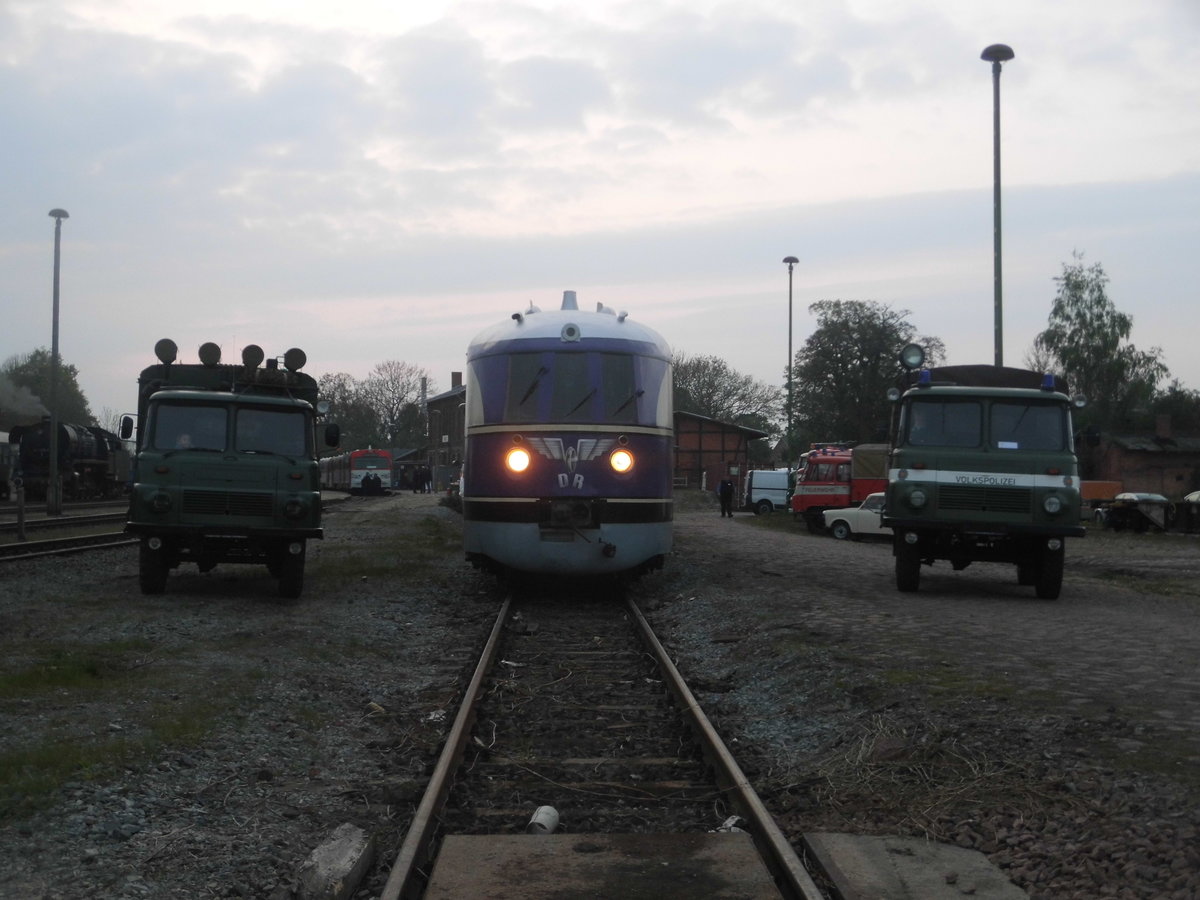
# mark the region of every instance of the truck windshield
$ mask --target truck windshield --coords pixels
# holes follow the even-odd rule
[[[242,408],[236,412],[235,447],[239,452],[254,453],[271,453],[294,457],[307,455],[307,436],[306,417],[301,410],[283,410],[252,408]]]
[[[1060,404],[1015,401],[995,401],[991,404],[989,430],[991,447],[1003,450],[1064,450],[1067,440],[1066,411]]]
[[[227,408],[217,405],[181,404],[162,403],[152,409],[151,419],[152,423],[148,446],[158,450],[211,450],[222,451],[226,448]]]
[[[949,401],[919,398],[912,401],[908,409],[907,424],[907,443],[914,446],[945,447],[977,447],[981,445],[982,432],[982,413],[980,403],[975,401]]]

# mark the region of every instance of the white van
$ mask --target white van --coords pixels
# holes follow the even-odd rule
[[[752,511],[757,515],[771,512],[777,509],[787,510],[789,501],[789,473],[787,469],[774,469],[772,470],[752,470],[748,472],[745,481],[745,508]]]

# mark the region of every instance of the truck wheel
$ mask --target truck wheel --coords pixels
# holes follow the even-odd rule
[[[755,515],[760,515],[772,513],[774,508],[771,500],[763,499],[757,502],[754,507],[754,511]]]
[[[845,521],[839,520],[834,522],[830,529],[831,536],[838,540],[848,540],[852,534],[851,529]]]
[[[169,569],[165,549],[153,550],[148,546],[148,540],[143,538],[139,550],[139,583],[142,594],[155,595],[164,593]]]
[[[1040,599],[1053,600],[1059,598],[1063,577],[1064,551],[1057,551],[1043,550],[1040,558],[1035,585],[1036,596]]]
[[[895,535],[895,566],[896,584],[899,591],[904,592],[915,592],[919,590],[921,573],[921,560],[919,543],[915,544],[908,544],[904,539],[904,535],[901,531]]]
[[[303,588],[305,557],[305,548],[302,542],[300,552],[296,554],[288,553],[285,545],[278,566],[278,593],[281,598],[288,599],[295,599],[300,596]]]

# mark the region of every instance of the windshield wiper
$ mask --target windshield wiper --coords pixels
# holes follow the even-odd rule
[[[594,388],[583,397],[566,415],[570,416],[578,410],[594,396],[596,392],[596,388]]]
[[[611,415],[614,416],[618,414],[632,402],[644,395],[644,389],[638,389],[631,394],[617,409],[613,411]]]
[[[280,456],[294,463],[295,459],[291,455],[267,449],[243,449],[238,452],[260,455],[273,455]]]
[[[535,391],[542,377],[549,372],[548,368],[541,366],[538,370],[529,386],[520,401],[518,405],[523,405]]]
[[[196,452],[219,453],[223,453],[223,450],[209,447],[187,447],[185,448],[173,448],[164,452],[162,457],[166,458],[172,456],[177,453],[186,452]]]

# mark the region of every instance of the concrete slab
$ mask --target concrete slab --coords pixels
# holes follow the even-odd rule
[[[746,833],[700,833],[688,834],[510,835],[450,835],[444,839],[423,900],[564,900],[610,898],[621,900],[733,900],[778,900],[781,896]]]
[[[965,896],[977,900],[1027,900],[1028,894],[1009,881],[981,852],[911,837],[865,836],[828,833],[807,833],[802,837],[808,853],[838,890],[843,900],[962,900]]]

